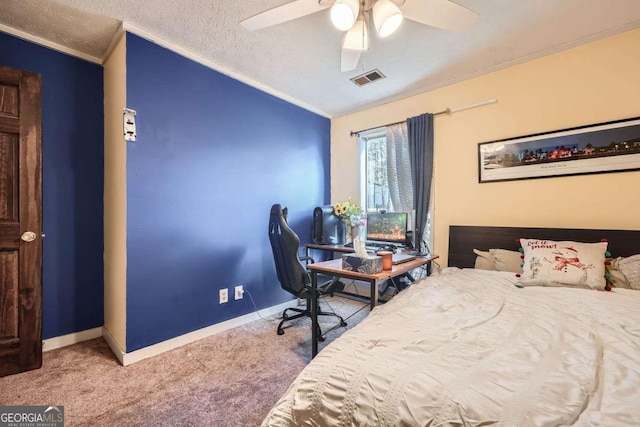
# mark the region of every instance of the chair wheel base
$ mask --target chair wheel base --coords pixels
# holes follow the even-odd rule
[[[347,325],[347,322],[343,321],[341,321],[340,325],[344,327],[348,326]]]
[[[326,338],[324,336],[320,336],[319,338],[318,336],[318,341],[323,342],[324,342]]]
[[[278,335],[282,335],[284,334],[284,330],[280,329],[277,329],[277,333]]]

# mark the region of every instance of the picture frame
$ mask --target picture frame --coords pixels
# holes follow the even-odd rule
[[[478,177],[480,183],[576,175],[640,170],[640,117],[631,118],[516,137],[478,143]]]

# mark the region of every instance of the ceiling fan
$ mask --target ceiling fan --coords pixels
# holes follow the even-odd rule
[[[473,26],[479,15],[475,12],[448,0],[296,0],[265,11],[241,21],[240,24],[249,31],[253,31],[279,24],[330,8],[331,21],[338,30],[345,32],[342,46],[341,71],[350,71],[357,68],[362,52],[369,49],[369,24],[372,20],[378,35],[384,38],[396,31],[404,18],[423,24],[447,30],[464,31]]]

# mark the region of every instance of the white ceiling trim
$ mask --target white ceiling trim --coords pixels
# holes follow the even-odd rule
[[[95,57],[79,51],[72,49],[25,32],[3,24],[0,24],[0,31],[39,45],[43,46],[62,53],[97,64],[102,64],[102,58]]]
[[[456,84],[521,64],[568,50],[592,42],[600,40],[638,28],[638,21],[634,21],[623,26],[600,32],[559,45],[552,48],[546,49],[502,63],[459,76],[441,81],[435,84],[419,88],[413,91],[384,99],[370,104],[366,109],[373,108],[392,103],[403,99],[408,98]],[[361,108],[352,108],[340,112],[334,115],[333,118],[340,117],[359,112],[364,110]]]
[[[339,71],[339,35],[327,30],[328,15],[318,14],[254,34],[242,30],[237,23],[251,11],[263,10],[266,3],[277,0],[247,0],[227,3],[204,0],[183,3],[142,0],[0,0],[0,31],[88,62],[103,64],[127,30],[204,66],[293,105],[331,119],[419,95],[429,96],[429,92],[626,31],[640,28],[640,0],[616,0],[616,5],[584,0],[522,0],[515,2],[500,0],[454,0],[466,7],[472,4],[483,17],[469,34],[456,35],[411,24],[406,26],[398,37],[371,50],[365,59],[368,63],[380,65],[389,78],[380,85],[357,89]],[[405,49],[392,50],[393,43],[404,47],[403,38],[415,44],[421,55],[408,55]],[[213,45],[207,41],[212,38],[220,42]],[[303,36],[306,43],[297,42]]]
[[[102,58],[102,62],[103,66],[108,59],[115,48],[120,39],[125,35],[125,31],[123,23],[120,24],[117,30],[107,48]]]
[[[174,43],[169,42],[144,30],[129,23],[123,22],[114,36],[105,54],[102,58],[95,57],[79,51],[61,45],[3,24],[0,24],[0,31],[68,55],[82,59],[95,64],[103,65],[110,55],[119,39],[123,36],[124,32],[128,31],[157,44],[191,60],[264,92],[307,110],[327,118],[333,118],[326,112],[318,109],[306,103],[296,99],[284,93],[239,74],[202,57]]]
[[[125,30],[148,40],[184,57],[230,77],[255,88],[312,112],[327,118],[333,118],[330,114],[324,111],[318,109],[306,103],[296,99],[286,94],[254,80],[246,77],[202,57],[177,44],[165,40],[127,22],[123,22],[123,26]]]

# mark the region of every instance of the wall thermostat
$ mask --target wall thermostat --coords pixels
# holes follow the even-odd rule
[[[125,141],[136,141],[136,111],[128,108],[123,108],[123,133]]]

